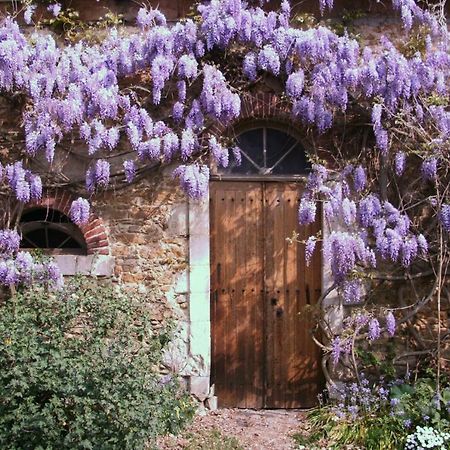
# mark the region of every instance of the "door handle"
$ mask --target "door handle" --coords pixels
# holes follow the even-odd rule
[[[311,303],[310,294],[310,290],[309,285],[306,285],[306,299],[307,305],[310,305]]]

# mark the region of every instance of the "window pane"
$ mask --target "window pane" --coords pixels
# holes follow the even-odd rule
[[[293,137],[285,133],[275,129],[267,129],[266,139],[267,151],[267,167],[270,168],[274,166],[279,160],[292,146],[296,144],[296,139]]]
[[[306,173],[310,167],[304,148],[296,138],[284,132],[277,129],[271,128],[266,128],[266,165],[264,165],[264,128],[260,128],[243,132],[237,139],[237,145],[242,149],[242,164],[239,166],[236,165],[234,158],[230,157],[230,164],[228,168],[220,171],[222,173],[248,175],[300,175]],[[255,164],[250,161],[251,159]]]
[[[263,128],[245,132],[237,138],[237,145],[242,151],[242,160],[241,165],[237,166],[233,158],[230,159],[230,166],[227,172],[231,173],[248,174],[259,174],[259,167],[263,167]]]
[[[45,233],[44,227],[39,229],[35,230],[25,234],[20,245],[26,248],[29,246],[33,248],[47,248]]]
[[[48,232],[49,248],[59,248],[64,241],[68,238],[70,237],[70,236],[62,231],[50,228],[49,227]]]
[[[303,149],[300,145],[296,145],[292,150],[280,163],[275,166],[272,172],[273,174],[286,175],[304,174],[310,169],[310,164],[307,160],[306,155]]]
[[[39,248],[48,250],[55,249],[65,249],[69,253],[76,250],[82,252],[86,252],[87,247],[83,236],[78,227],[70,221],[68,217],[59,211],[45,208],[37,208],[25,212],[21,218],[22,237],[21,248]]]

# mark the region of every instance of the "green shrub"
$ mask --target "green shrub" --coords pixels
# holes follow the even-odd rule
[[[180,389],[175,379],[159,376],[158,369],[163,348],[170,338],[167,333],[154,333],[150,325],[150,314],[145,306],[109,287],[101,287],[85,279],[76,279],[61,291],[50,293],[38,288],[29,289],[0,304],[0,449],[129,449],[138,450],[153,442],[157,435],[177,432],[193,414],[193,406],[188,398]]]

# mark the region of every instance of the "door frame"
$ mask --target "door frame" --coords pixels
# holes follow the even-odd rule
[[[189,263],[186,280],[188,299],[188,334],[185,338],[188,343],[188,358],[182,374],[187,377],[189,391],[201,401],[215,397],[214,388],[211,384],[211,345],[212,341],[211,328],[211,314],[210,310],[211,292],[210,279],[211,275],[210,256],[210,218],[209,191],[205,197],[199,200],[188,199],[186,218],[188,235],[189,257]],[[323,303],[330,325],[337,330],[341,326],[344,315],[344,309],[339,300],[337,291],[332,291]],[[240,181],[244,182],[253,181],[269,181],[274,182],[301,181],[307,178],[303,176],[288,177],[284,176],[276,177],[245,177],[211,175],[211,181]],[[323,292],[327,292],[333,284],[331,268],[328,262],[322,259],[321,287]],[[322,214],[322,234],[325,238],[332,230]]]

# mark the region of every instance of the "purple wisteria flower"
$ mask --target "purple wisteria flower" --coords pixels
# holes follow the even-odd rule
[[[373,226],[375,219],[379,218],[382,212],[382,208],[381,203],[377,196],[373,194],[370,194],[359,202],[358,218],[362,226],[366,227]]]
[[[194,132],[190,129],[187,129],[182,132],[180,149],[182,158],[185,161],[192,155],[195,150],[196,146],[196,140]]]
[[[354,181],[354,186],[356,191],[359,192],[363,190],[366,186],[367,182],[367,179],[366,174],[364,169],[360,164],[354,171],[353,175]]]
[[[144,8],[140,8],[137,15],[136,20],[137,23],[139,27],[144,28],[148,27],[152,24],[153,18],[152,14],[151,13],[148,9]]]
[[[392,337],[395,335],[396,327],[396,321],[394,316],[392,312],[390,310],[385,317],[386,321],[386,329],[387,331],[389,336]]]
[[[179,178],[181,186],[186,193],[193,199],[198,199],[206,196],[208,192],[209,176],[209,170],[207,166],[194,164],[192,165],[183,165],[178,167],[173,173],[174,177]]]
[[[306,198],[302,198],[299,206],[298,217],[299,223],[302,225],[312,224],[315,220],[317,207],[315,201]]]
[[[422,233],[417,236],[417,240],[418,248],[422,256],[426,256],[428,253],[428,248],[429,248],[427,239],[425,237]]]
[[[30,199],[33,200],[37,201],[41,199],[43,190],[42,182],[41,178],[37,175],[31,174],[31,172],[28,176],[29,183],[30,187]]]
[[[315,164],[312,166],[312,170],[308,178],[306,188],[308,190],[316,190],[320,189],[328,178],[328,172],[325,166],[319,164]]]
[[[134,161],[130,160],[127,160],[123,162],[123,163],[125,178],[128,183],[130,183],[134,180],[136,173],[136,169]]]
[[[382,127],[381,123],[382,113],[382,105],[380,104],[375,104],[372,109],[372,122],[374,127],[376,128],[380,128]]]
[[[303,71],[299,70],[289,75],[286,84],[286,92],[288,96],[294,99],[299,99],[302,95],[304,84],[304,79],[305,77]]]
[[[55,3],[48,6],[47,10],[52,13],[54,17],[57,17],[60,13],[62,8],[60,3]]]
[[[324,242],[324,248],[323,252],[325,260],[329,261],[332,273],[336,282],[340,284],[345,281],[348,275],[356,268],[358,264],[368,267],[375,267],[375,257],[373,251],[369,248],[364,240],[360,235],[348,232],[333,231]]]
[[[440,221],[443,228],[446,232],[450,232],[450,204],[444,204],[441,206],[441,210],[439,214]]]
[[[376,318],[372,318],[369,323],[368,328],[368,337],[371,341],[375,340],[379,338],[381,332],[379,323],[377,319]]]
[[[433,181],[436,179],[437,175],[437,167],[438,163],[436,158],[428,158],[422,162],[421,172],[424,180],[428,180]]]
[[[240,166],[242,162],[242,153],[240,148],[236,146],[231,149],[235,162],[236,166]]]
[[[25,10],[24,13],[24,22],[28,25],[30,25],[32,22],[32,17],[37,7],[36,5],[28,5]]]
[[[274,75],[278,75],[280,70],[280,60],[278,54],[274,48],[270,45],[266,45],[258,54],[258,65],[260,69],[273,73]]]
[[[257,74],[257,62],[256,55],[253,53],[248,53],[245,57],[243,63],[243,71],[244,75],[252,81],[256,80]]]
[[[404,152],[397,152],[395,156],[394,167],[395,172],[397,176],[401,176],[403,173],[405,169],[406,160],[406,156]]]
[[[109,184],[110,172],[110,166],[109,162],[105,160],[100,159],[96,161],[95,168],[95,181],[98,186],[105,187]]]
[[[2,255],[9,256],[18,251],[20,245],[21,237],[16,230],[3,229],[5,230],[0,230],[0,256]]]
[[[174,103],[173,110],[172,108],[172,113],[173,119],[177,122],[178,122],[182,119],[185,106],[182,102],[178,101],[179,102]]]
[[[317,243],[317,238],[314,236],[310,236],[306,242],[305,247],[305,258],[306,264],[308,267],[310,263]]]
[[[346,198],[345,197],[342,203],[342,216],[344,223],[348,226],[350,226],[355,222],[356,218],[357,208],[355,202]]]
[[[345,303],[361,303],[364,293],[363,285],[361,279],[353,279],[344,281],[343,285],[341,290],[343,299]]]
[[[178,137],[174,132],[170,132],[164,135],[162,143],[164,159],[168,161],[172,160],[179,151],[180,147],[180,142]]]
[[[326,9],[331,10],[332,10],[334,4],[334,0],[319,0],[321,14],[323,15]]]
[[[228,167],[229,159],[229,153],[228,149],[224,148],[217,140],[215,136],[210,136],[209,141],[209,149],[211,154],[215,160],[218,166]]]
[[[90,203],[85,199],[80,197],[72,202],[70,210],[69,215],[72,221],[77,225],[85,225],[88,223],[90,215]]]
[[[339,336],[337,336],[332,340],[331,347],[332,345],[331,356],[332,362],[335,367],[339,361],[342,351],[341,340]]]
[[[197,76],[198,70],[198,63],[196,59],[191,55],[182,55],[178,62],[178,75],[182,78],[191,79]]]

